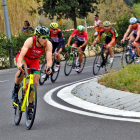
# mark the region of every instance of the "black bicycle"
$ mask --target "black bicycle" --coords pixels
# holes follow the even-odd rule
[[[132,64],[132,63],[136,64],[137,62],[136,48],[134,47],[133,46],[133,41],[126,41],[127,43],[126,48],[124,44],[122,44],[123,50],[123,52],[121,58],[121,64],[124,68],[125,65]]]
[[[71,54],[70,54],[66,60],[65,67],[64,68],[64,72],[67,77],[71,72],[73,68],[75,71],[79,66],[79,52],[77,51],[78,47],[68,46],[71,47],[73,49]],[[83,71],[85,64],[86,60],[86,56],[84,52],[83,53],[83,57],[80,69],[80,70],[75,72],[80,73]]]
[[[104,46],[106,46],[102,43],[96,43],[96,47],[95,45],[96,48],[101,48],[101,51],[98,53],[97,53],[93,63],[93,74],[96,75],[99,73],[100,68],[104,68],[103,67],[105,68],[105,72],[107,72],[112,69],[112,68],[114,61],[114,59],[112,63],[110,63],[110,56],[109,51],[107,48],[105,52],[103,52]]]
[[[58,69],[57,66],[55,65],[57,65],[57,61],[54,55],[53,57],[53,62],[52,69],[52,73],[49,75],[46,74],[46,65],[47,63],[46,58],[41,67],[41,73],[39,81],[40,86],[41,84],[42,86],[47,79],[48,81],[50,76],[51,78],[51,82],[53,83],[57,80],[59,73],[60,69],[60,65]],[[57,68],[57,71],[56,69]]]

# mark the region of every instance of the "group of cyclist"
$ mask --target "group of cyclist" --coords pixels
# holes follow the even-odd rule
[[[79,55],[79,65],[76,71],[80,71],[83,53],[85,50],[86,46],[88,42],[88,35],[83,25],[79,25],[72,33],[69,38],[67,44],[64,46],[64,36],[62,32],[58,27],[58,23],[54,22],[50,24],[50,29],[44,26],[38,26],[35,28],[34,35],[30,37],[25,41],[23,46],[16,56],[16,60],[18,69],[17,73],[15,75],[15,81],[14,88],[12,94],[12,99],[14,103],[16,103],[18,99],[18,92],[20,84],[22,81],[24,77],[24,71],[22,66],[23,64],[25,68],[35,68],[38,70],[34,72],[34,85],[35,83],[37,90],[38,88],[38,83],[40,76],[40,71],[39,58],[42,54],[46,52],[46,58],[47,62],[46,67],[46,72],[47,74],[51,74],[52,70],[52,55],[55,55],[57,62],[57,69],[61,68],[60,67],[60,54],[65,46],[66,47],[70,46],[73,37],[77,36],[77,40],[71,46],[78,47]],[[104,42],[105,46],[104,51],[109,48],[110,59],[110,63],[114,62],[114,58],[112,48],[116,43],[118,39],[118,34],[115,28],[111,27],[111,23],[109,21],[105,21],[104,23],[103,21],[103,26],[98,33],[96,38],[94,39],[93,44],[94,45],[98,42],[103,33],[106,35]],[[136,47],[138,57],[139,57],[140,29],[140,25],[138,24],[137,23],[137,19],[133,17],[129,20],[130,24],[121,42],[122,44],[127,39],[134,41],[133,46]],[[33,99],[29,100],[29,114],[32,113],[32,100]],[[21,70],[23,72],[19,78],[18,77],[18,76]],[[131,30],[133,30],[131,34],[128,37],[128,35]],[[48,41],[50,36],[52,41]],[[27,72],[30,73],[30,71]]]

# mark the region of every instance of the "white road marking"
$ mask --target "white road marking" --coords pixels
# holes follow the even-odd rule
[[[0,83],[10,81],[8,80],[3,80],[5,81],[0,81]]]
[[[97,114],[96,113],[92,113],[76,109],[65,106],[55,102],[51,97],[53,93],[54,92],[59,89],[70,84],[72,84],[72,83],[71,83],[61,86],[55,88],[51,90],[44,95],[44,100],[49,104],[55,107],[68,111],[84,115],[95,117],[106,119],[114,120],[125,121],[136,122],[140,123],[140,119],[137,119],[125,118],[109,116]],[[78,83],[78,81],[74,82],[73,82],[73,84],[76,83]],[[73,100],[73,102],[77,102],[77,100]],[[103,110],[105,111],[104,109],[106,109],[105,107]],[[89,79],[88,77],[87,81]],[[86,104],[86,103],[87,102],[83,103]],[[65,93],[66,95],[66,92]]]

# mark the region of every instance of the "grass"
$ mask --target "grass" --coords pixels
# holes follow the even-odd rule
[[[125,68],[118,71],[111,70],[113,71],[111,71],[105,76],[99,80],[99,83],[107,87],[113,88],[119,90],[135,93],[140,94],[140,65],[130,65],[125,67],[123,67]]]

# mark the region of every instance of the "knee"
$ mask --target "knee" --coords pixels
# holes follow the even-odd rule
[[[38,85],[38,80],[34,80],[34,83],[37,87]]]

